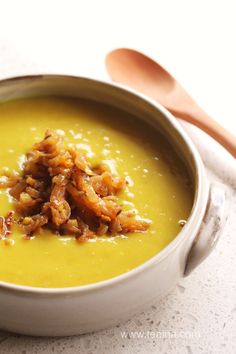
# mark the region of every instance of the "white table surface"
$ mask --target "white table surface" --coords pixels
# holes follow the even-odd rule
[[[76,74],[109,80],[104,67],[104,56],[110,49],[118,47],[131,47],[141,50],[157,59],[176,76],[202,106],[217,120],[236,134],[236,107],[235,103],[236,61],[235,39],[236,35],[235,0],[204,0],[154,1],[150,0],[88,1],[26,1],[0,0],[0,77],[43,72]],[[219,353],[236,354],[236,170],[235,161],[211,139],[197,129],[185,123],[184,126],[198,147],[209,173],[209,177],[222,181],[230,186],[232,201],[228,222],[216,248],[207,260],[194,271],[188,278],[182,279],[173,291],[160,303],[155,303],[143,313],[136,316],[126,323],[114,328],[93,334],[63,338],[36,338],[21,336],[0,332],[0,354],[18,354],[34,353],[41,354],[62,353],[66,354],[83,353],[139,353],[146,354],[159,353],[178,354]],[[145,334],[147,338],[122,338],[121,332],[138,331]]]

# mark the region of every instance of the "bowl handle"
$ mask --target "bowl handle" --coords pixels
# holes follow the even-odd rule
[[[224,185],[220,183],[216,182],[211,182],[209,190],[208,202],[207,204],[205,213],[202,224],[198,233],[194,240],[191,248],[187,256],[186,264],[185,268],[184,275],[185,276],[189,275],[195,267],[199,265],[210,253],[215,246],[219,238],[221,230],[222,230],[228,216],[229,197],[228,188]]]

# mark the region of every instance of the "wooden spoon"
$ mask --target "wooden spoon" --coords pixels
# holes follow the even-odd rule
[[[207,133],[223,146],[236,158],[236,137],[225,129],[204,112],[171,74],[170,74],[159,64],[143,54],[137,51],[129,49],[116,49],[108,54],[106,58],[106,65],[109,73],[113,80],[131,87],[139,91],[156,100],[164,106],[174,115],[195,125]]]

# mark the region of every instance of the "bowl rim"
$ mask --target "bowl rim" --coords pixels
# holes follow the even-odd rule
[[[40,295],[51,296],[56,295],[75,294],[100,290],[106,287],[115,285],[118,283],[126,281],[131,277],[133,277],[162,261],[182,243],[186,240],[188,235],[193,227],[197,217],[200,217],[195,228],[199,229],[204,213],[208,195],[208,186],[205,169],[199,153],[191,139],[184,130],[173,115],[164,107],[158,102],[139,92],[124,85],[103,80],[78,75],[50,73],[36,73],[38,74],[23,75],[8,77],[0,80],[0,86],[16,81],[48,78],[55,79],[75,79],[108,86],[122,91],[135,96],[145,101],[154,108],[158,110],[171,124],[181,138],[185,143],[193,158],[196,172],[196,187],[194,193],[195,194],[192,208],[186,224],[170,243],[159,252],[145,262],[130,270],[117,276],[100,281],[83,285],[58,288],[36,287],[11,283],[0,280],[0,291],[10,291],[15,293]],[[202,207],[204,202],[204,208]]]

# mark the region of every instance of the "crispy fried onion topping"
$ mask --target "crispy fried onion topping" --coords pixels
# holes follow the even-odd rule
[[[35,144],[27,154],[22,176],[3,176],[0,180],[0,188],[9,188],[9,193],[15,200],[15,209],[20,218],[16,221],[22,229],[26,238],[40,232],[43,228],[47,228],[60,235],[74,235],[80,243],[96,236],[105,235],[115,235],[123,233],[143,232],[148,229],[150,222],[136,217],[132,212],[123,211],[117,200],[118,193],[126,188],[127,180],[113,175],[107,165],[101,164],[92,168],[85,155],[73,148],[68,148],[64,146],[63,138],[51,130],[47,130],[44,139],[40,142]],[[4,218],[0,216],[0,238],[7,234],[7,224]]]

